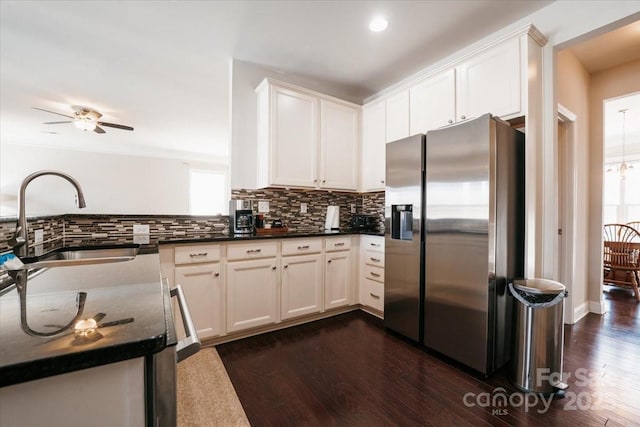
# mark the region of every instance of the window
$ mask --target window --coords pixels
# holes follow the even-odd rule
[[[628,222],[640,220],[640,156],[640,93],[637,93],[605,101],[604,105],[605,119],[605,169],[603,190],[604,212],[604,223],[617,223],[624,224]]]
[[[227,214],[228,207],[227,204],[228,197],[227,184],[227,173],[222,171],[190,170],[190,180],[189,184],[190,192],[189,199],[190,215],[206,215]]]

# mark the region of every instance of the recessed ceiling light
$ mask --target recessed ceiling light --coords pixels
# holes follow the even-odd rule
[[[380,16],[379,16],[372,19],[369,25],[369,29],[373,32],[380,32],[385,30],[388,26],[388,22],[384,17]]]

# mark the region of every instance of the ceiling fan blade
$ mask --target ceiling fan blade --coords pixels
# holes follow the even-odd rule
[[[72,121],[56,121],[52,122],[43,122],[43,124],[59,124],[72,123]]]
[[[109,127],[117,128],[119,129],[133,131],[134,129],[133,127],[117,124],[110,123],[104,122],[97,122],[99,125]]]
[[[68,115],[52,111],[36,107],[31,107],[34,109],[50,113],[62,116],[73,119],[73,117]]]
[[[94,130],[94,132],[99,133],[97,134],[102,134],[106,133],[105,130],[104,130],[98,126],[96,126]]]

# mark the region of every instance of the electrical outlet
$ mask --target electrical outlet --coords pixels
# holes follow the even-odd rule
[[[43,240],[44,231],[43,229],[39,229],[34,231],[34,241],[35,243],[42,242]]]
[[[350,205],[351,211],[352,214],[356,213],[356,204],[351,203],[353,204]]]
[[[300,206],[300,213],[306,213],[308,212],[308,208],[307,203],[301,203]]]
[[[258,212],[261,213],[269,213],[269,201],[258,201]]]
[[[149,234],[149,225],[147,224],[134,224],[133,227],[133,233],[134,235],[138,235]]]
[[[148,234],[146,235],[134,235],[133,238],[133,243],[136,244],[149,244],[149,236]]]

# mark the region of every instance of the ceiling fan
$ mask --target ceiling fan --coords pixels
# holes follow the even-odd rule
[[[133,131],[135,129],[129,126],[105,122],[99,121],[102,116],[102,114],[92,108],[81,106],[72,106],[73,111],[73,115],[69,115],[48,110],[36,107],[33,107],[34,109],[58,115],[68,118],[72,120],[63,121],[45,122],[42,124],[56,124],[73,123],[77,128],[85,130],[92,130],[98,134],[102,134],[106,133],[102,127],[110,127],[125,130]]]

